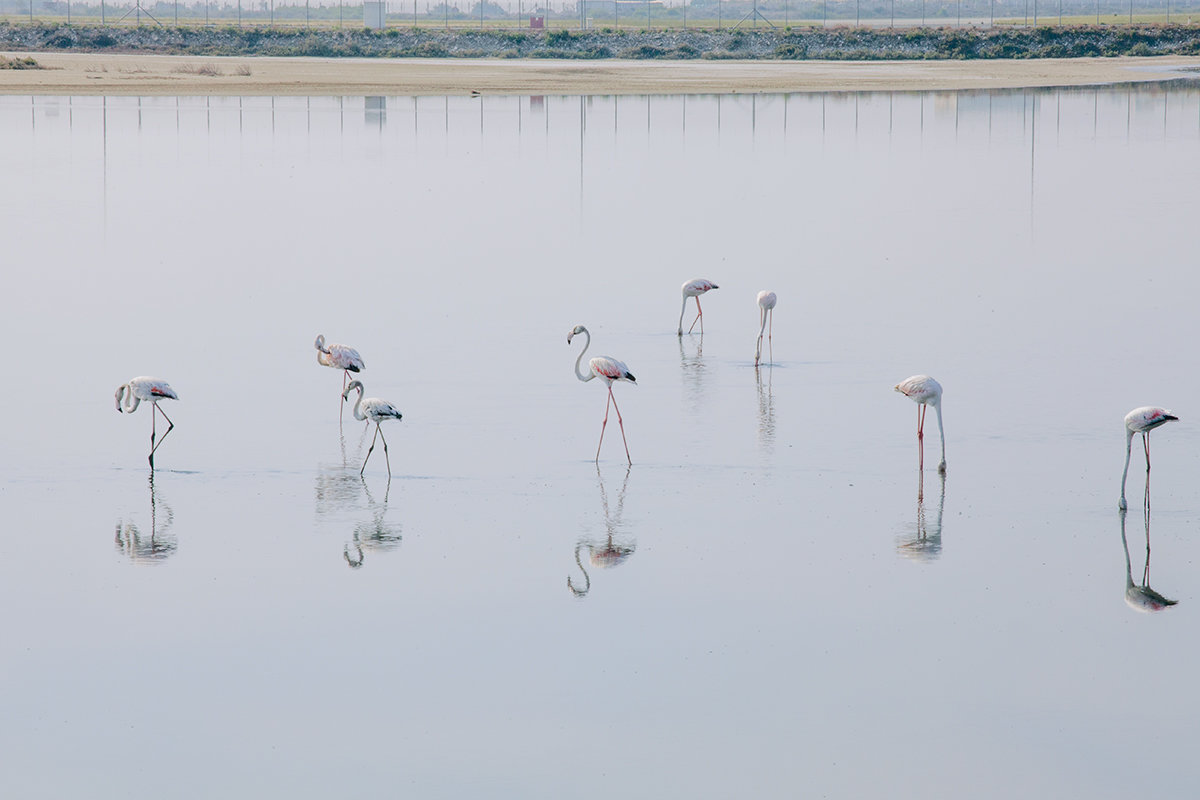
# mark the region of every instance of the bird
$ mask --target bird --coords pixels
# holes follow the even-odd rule
[[[1127,508],[1125,489],[1131,454],[1131,447],[1132,439],[1135,433],[1142,433],[1146,460],[1146,472],[1150,473],[1150,453],[1148,436],[1150,431],[1170,421],[1179,420],[1170,410],[1159,407],[1146,406],[1133,409],[1124,418],[1127,441],[1127,454],[1123,474],[1121,496],[1118,508],[1123,510]],[[1147,491],[1145,502],[1149,503],[1149,495]]]
[[[711,290],[719,288],[715,283],[706,279],[695,279],[682,284],[683,302],[677,335],[682,336],[682,324],[688,297],[696,298],[698,314],[687,332],[691,333],[697,321],[701,323],[701,335],[703,332],[702,311],[698,297]]]
[[[177,394],[165,380],[140,375],[117,387],[115,395],[117,411],[123,413],[133,413],[143,400],[152,403],[152,417],[151,450],[149,456],[149,463],[152,471],[154,467],[154,453],[175,425],[157,403],[163,399],[179,400]],[[168,429],[156,443],[156,413],[162,415],[169,425]]]
[[[755,365],[758,366],[761,355],[761,346],[763,335],[763,329],[767,327],[767,321],[769,316],[773,324],[773,310],[777,302],[777,297],[774,292],[763,290],[758,293],[757,298],[757,303],[760,308],[760,334],[757,341],[755,361]],[[769,345],[771,341],[771,331],[768,329],[767,333]]]
[[[938,473],[945,474],[946,468],[944,434],[941,409],[942,387],[939,382],[927,375],[914,375],[896,385],[894,389],[918,403],[919,469],[923,470],[923,426],[927,406],[931,405],[936,409],[942,450],[942,458],[938,468]]]
[[[317,335],[315,342],[315,346],[318,351],[317,360],[320,365],[343,370],[344,375],[343,386],[343,394],[345,394],[350,371],[356,373],[365,370],[365,363],[356,349],[340,344],[326,344],[324,335]]]
[[[636,379],[623,362],[606,356],[598,356],[589,360],[589,370],[586,374],[579,367],[591,341],[590,332],[583,326],[577,324],[566,338],[569,345],[575,335],[582,334],[587,337],[584,347],[575,364],[575,372],[578,379],[584,383],[598,377],[605,382],[608,388],[608,399],[596,456],[597,463],[608,417],[609,403],[616,409],[627,456],[628,463],[632,464],[623,427],[623,420],[611,388],[613,381],[626,381],[636,385]]]
[[[376,431],[366,457],[360,470],[360,476],[365,471],[365,467],[375,445],[376,438],[382,439],[383,443],[389,478],[391,477],[390,462],[386,440],[381,431],[380,422],[390,419],[401,420],[403,415],[395,406],[384,400],[377,398],[363,398],[364,388],[361,381],[352,380],[343,393],[343,401],[348,400],[348,396],[351,391],[357,390],[359,394],[353,412],[354,419],[376,422]]]

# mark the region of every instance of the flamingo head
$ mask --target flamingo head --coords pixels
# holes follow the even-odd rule
[[[123,413],[122,402],[124,395],[128,387],[128,384],[121,384],[116,391],[115,396],[116,404],[116,408],[118,411]]]
[[[576,325],[568,334],[567,339],[567,343],[570,344],[574,336],[582,333],[586,333],[586,328],[581,325]]]
[[[315,342],[315,348],[322,352],[327,352],[325,349],[325,337],[322,335],[317,335]]]
[[[343,393],[343,397],[344,401],[348,400],[348,396],[350,392],[357,389],[361,396],[364,387],[361,381],[353,380],[348,385]]]

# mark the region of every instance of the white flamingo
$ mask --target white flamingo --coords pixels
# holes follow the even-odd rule
[[[166,381],[154,377],[139,376],[118,387],[115,394],[117,411],[124,413],[133,413],[143,400],[152,403],[152,425],[151,442],[152,446],[149,456],[149,464],[153,470],[154,464],[154,453],[174,427],[173,423],[158,404],[159,400],[166,399],[179,400],[178,396]],[[165,418],[169,426],[163,437],[156,442],[156,412]]]
[[[630,458],[621,415],[611,388],[613,381],[628,381],[636,386],[636,379],[623,362],[606,356],[598,356],[589,360],[589,372],[585,374],[580,367],[584,355],[590,345],[591,339],[590,334],[584,326],[578,324],[568,335],[566,343],[570,344],[575,335],[582,334],[587,337],[585,344],[576,361],[575,374],[580,381],[587,382],[597,377],[605,382],[608,388],[608,399],[596,456],[597,463],[608,417],[610,403],[617,412],[628,463],[632,463]]]
[[[365,471],[365,467],[375,445],[376,438],[382,439],[383,443],[389,479],[391,478],[390,461],[388,454],[388,445],[380,427],[381,422],[390,419],[401,420],[402,416],[401,412],[390,403],[378,398],[363,398],[364,388],[361,381],[353,380],[343,392],[343,401],[348,400],[349,392],[358,389],[358,397],[353,412],[354,419],[374,421],[376,425],[376,431],[366,457],[360,470],[360,476]]]
[[[757,294],[757,303],[760,308],[760,334],[758,338],[756,348],[755,365],[758,366],[761,356],[761,347],[764,329],[767,329],[769,348],[771,343],[771,333],[767,326],[769,317],[773,326],[773,310],[777,302],[777,297],[774,292],[763,290]],[[773,348],[770,356],[773,361]]]
[[[342,370],[344,374],[343,387],[343,394],[345,394],[350,371],[356,373],[365,370],[365,363],[356,349],[340,344],[332,344],[326,345],[324,335],[317,335],[315,342],[315,346],[318,351],[317,361],[320,365]]]
[[[936,409],[942,452],[942,458],[937,470],[944,475],[946,468],[945,447],[941,408],[942,388],[938,381],[927,375],[914,375],[895,385],[894,389],[918,403],[919,468],[923,471],[923,425],[927,406],[931,405]]]
[[[1146,406],[1137,408],[1131,411],[1126,415],[1124,420],[1127,438],[1127,454],[1123,474],[1121,496],[1119,503],[1119,509],[1127,509],[1127,504],[1125,494],[1125,489],[1131,454],[1131,447],[1132,439],[1135,433],[1142,433],[1146,460],[1146,470],[1148,475],[1150,471],[1150,452],[1148,435],[1150,431],[1170,421],[1179,419],[1171,411],[1162,408]],[[1147,491],[1145,503],[1149,504],[1149,496]]]
[[[695,279],[682,284],[683,302],[677,335],[682,336],[682,324],[688,297],[695,297],[698,312],[697,317],[689,328],[689,334],[699,320],[701,327],[701,335],[703,332],[702,311],[699,300],[699,296],[704,294],[711,290],[719,288],[716,284],[706,279]]]

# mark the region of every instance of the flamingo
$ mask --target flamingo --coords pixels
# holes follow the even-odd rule
[[[623,421],[611,389],[613,381],[628,381],[636,386],[636,379],[623,362],[606,356],[598,356],[590,359],[588,373],[584,373],[580,368],[583,357],[591,343],[590,333],[583,325],[577,325],[568,335],[566,343],[570,344],[575,335],[582,334],[586,336],[586,342],[575,363],[575,372],[578,379],[584,383],[598,377],[605,382],[608,388],[608,399],[596,456],[597,463],[609,412],[609,403],[616,409],[627,456],[627,462],[632,464],[623,428]]]
[[[387,465],[389,480],[391,475],[386,439],[381,432],[380,422],[390,419],[402,420],[402,413],[390,403],[378,398],[363,398],[364,387],[361,381],[353,380],[343,392],[343,400],[346,401],[350,392],[358,389],[358,398],[352,413],[356,420],[368,420],[376,423],[376,431],[366,457],[360,470],[360,477],[363,472],[375,445],[376,438],[382,439],[384,448]]]
[[[161,399],[179,399],[177,394],[166,381],[154,377],[139,376],[118,387],[115,394],[117,411],[124,413],[134,413],[142,401],[149,401],[152,405],[152,425],[151,442],[152,446],[149,456],[149,463],[152,471],[154,467],[154,453],[174,427],[173,423],[158,404]],[[169,425],[168,429],[156,443],[156,413],[162,415]]]
[[[1133,409],[1126,415],[1124,420],[1127,438],[1127,455],[1122,480],[1122,487],[1119,508],[1123,510],[1127,508],[1125,489],[1131,454],[1131,447],[1132,439],[1135,433],[1141,433],[1143,437],[1147,475],[1150,471],[1150,453],[1148,436],[1150,431],[1170,421],[1179,419],[1171,411],[1162,408],[1146,406]],[[1147,491],[1145,503],[1149,505],[1149,495]]]
[[[919,469],[923,471],[923,426],[927,406],[931,405],[936,409],[942,450],[942,458],[937,471],[943,475],[946,471],[945,447],[941,408],[942,388],[938,381],[927,375],[914,375],[895,385],[894,389],[918,403]]]
[[[318,351],[317,361],[320,365],[343,370],[344,375],[343,386],[343,393],[345,395],[350,372],[357,373],[365,369],[365,365],[358,351],[353,348],[339,344],[326,344],[324,335],[317,335],[315,342],[315,346]]]
[[[702,311],[699,300],[699,296],[719,287],[708,279],[694,279],[682,285],[683,302],[677,335],[682,337],[682,323],[686,307],[686,302],[689,297],[696,298],[698,313],[697,317],[689,328],[689,335],[698,320],[701,325],[701,335],[703,332]]]
[[[777,295],[773,292],[763,290],[758,293],[757,298],[757,303],[760,308],[760,334],[757,341],[755,362],[755,366],[758,366],[761,354],[761,346],[764,327],[766,329],[769,316],[773,325],[773,310],[777,302]],[[767,334],[769,346],[771,342],[771,333],[768,328]]]

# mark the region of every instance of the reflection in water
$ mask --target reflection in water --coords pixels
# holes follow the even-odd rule
[[[356,569],[362,566],[367,552],[377,553],[397,549],[402,541],[401,527],[397,524],[388,524],[383,520],[386,514],[391,481],[390,477],[381,503],[377,503],[364,480],[362,483],[372,515],[371,521],[357,524],[353,533],[352,540],[344,546],[343,555],[346,562],[351,568]]]
[[[897,537],[896,547],[898,554],[916,561],[931,562],[940,557],[942,550],[942,529],[945,494],[945,473],[939,473],[940,492],[937,509],[936,519],[931,525],[927,518],[924,500],[924,472],[919,472],[916,521],[914,525],[906,527],[906,531]]]
[[[682,337],[678,338],[681,364],[683,375],[683,382],[688,399],[692,401],[694,410],[696,405],[704,395],[708,368],[703,359],[703,333],[698,336],[686,339]]]
[[[114,540],[118,550],[124,553],[134,562],[157,562],[165,559],[177,550],[177,539],[168,533],[174,522],[173,509],[159,497],[155,485],[155,476],[152,470],[149,477],[151,527],[149,537],[144,537],[135,523],[118,521]],[[159,525],[159,509],[160,505],[162,509],[161,529]]]
[[[773,367],[768,366],[766,370],[767,376],[764,384],[763,371],[759,366],[755,368],[758,398],[758,435],[760,448],[769,453],[773,452],[775,435],[775,404],[772,391]]]
[[[1125,602],[1133,609],[1140,612],[1155,612],[1176,604],[1177,601],[1168,599],[1150,587],[1150,509],[1148,502],[1143,507],[1146,543],[1144,567],[1141,584],[1134,584],[1131,561],[1126,535],[1126,521],[1127,511],[1123,509],[1119,510],[1122,543],[1124,548],[1127,571],[1126,579]],[[1149,495],[1149,481],[1147,477],[1147,500]]]
[[[598,568],[609,568],[621,564],[633,554],[636,548],[635,540],[623,534],[623,509],[631,468],[627,467],[617,499],[615,514],[611,513],[605,485],[598,466],[597,475],[606,527],[606,538],[603,542],[588,541],[586,537],[580,539],[575,548],[575,560],[584,578],[583,587],[576,586],[572,578],[568,577],[567,586],[576,597],[583,597],[590,591],[591,579],[582,562],[581,552],[586,549],[589,554],[589,561],[592,566]]]

